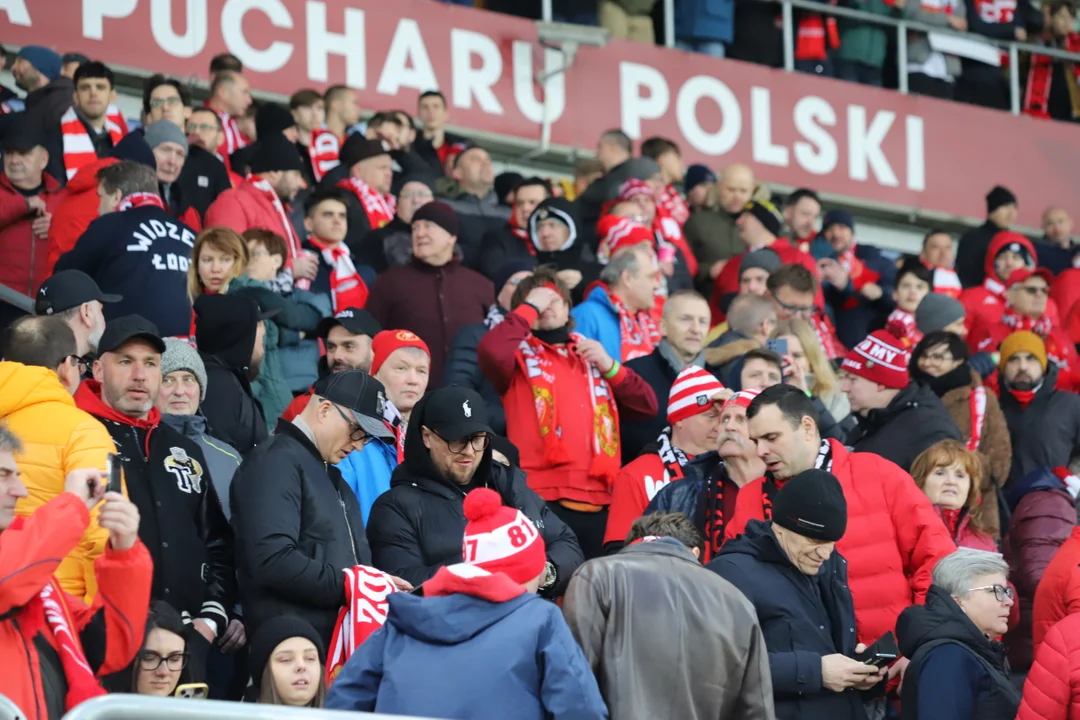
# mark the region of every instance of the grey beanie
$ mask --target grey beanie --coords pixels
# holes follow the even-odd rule
[[[173,371],[184,370],[190,372],[196,377],[201,389],[200,403],[205,400],[207,389],[207,376],[204,364],[197,351],[186,341],[171,337],[163,338],[166,348],[162,358],[162,378]]]
[[[748,269],[757,268],[764,270],[770,274],[777,270],[782,264],[780,257],[776,251],[766,247],[749,253],[742,260],[739,267],[739,277]]]
[[[961,302],[947,295],[930,291],[920,302],[914,313],[916,326],[919,332],[925,335],[943,329],[947,326],[966,317],[965,308]]]
[[[179,145],[184,148],[185,152],[188,150],[188,141],[183,131],[175,124],[168,120],[160,120],[145,127],[144,132],[147,143],[152,149],[165,142],[172,142]]]

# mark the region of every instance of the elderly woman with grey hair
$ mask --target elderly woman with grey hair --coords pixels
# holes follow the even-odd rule
[[[936,563],[924,606],[911,606],[901,613],[897,625],[899,649],[911,663],[907,666],[901,693],[902,720],[932,718],[936,720],[1011,720],[1017,713],[1021,696],[1010,680],[1005,648],[997,639],[1006,631],[1015,595],[1007,580],[1008,566],[1000,554],[965,548],[961,548]]]

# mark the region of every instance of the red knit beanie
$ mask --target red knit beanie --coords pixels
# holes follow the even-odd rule
[[[683,369],[676,378],[669,393],[669,402],[667,408],[667,423],[672,424],[707,411],[713,404],[713,397],[724,389],[724,385],[711,373],[702,368],[692,365]]]
[[[399,349],[407,347],[415,347],[421,349],[430,357],[430,350],[422,338],[407,330],[384,330],[376,334],[372,342],[372,351],[373,355],[370,373],[373,377],[377,373],[390,354]]]
[[[540,576],[544,571],[547,562],[545,544],[537,529],[522,512],[514,508],[504,506],[500,495],[492,489],[480,488],[471,492],[466,496],[463,509],[467,522],[462,551],[464,562],[481,568],[491,573],[503,573],[515,582],[523,585]]]
[[[902,341],[886,331],[880,330],[872,333],[847,354],[840,368],[854,375],[893,389],[901,389],[907,386],[909,379],[908,369],[910,354],[904,347]]]

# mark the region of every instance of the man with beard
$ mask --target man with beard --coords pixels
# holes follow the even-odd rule
[[[85,358],[97,354],[98,344],[105,329],[105,319],[103,313],[103,304],[121,301],[121,296],[103,293],[93,279],[79,270],[63,270],[55,273],[42,284],[38,291],[35,303],[35,315],[56,315],[68,324],[75,336],[78,356]]]
[[[161,414],[154,406],[162,382],[161,365],[165,345],[155,325],[135,314],[110,321],[100,342],[101,356],[93,365],[93,380],[83,381],[75,395],[76,405],[101,421],[113,439],[122,463],[126,492],[140,512],[139,535],[153,558],[154,578],[151,599],[167,602],[185,617],[189,666],[199,681],[209,646],[226,629],[235,599],[235,576],[232,559],[232,535],[210,477],[204,455],[197,444],[161,422]]]
[[[268,432],[261,405],[252,392],[251,382],[258,377],[264,353],[264,336],[266,331],[262,321],[275,316],[277,311],[262,313],[254,300],[244,295],[203,295],[194,303],[196,344],[206,367],[207,379],[207,396],[201,408],[214,434],[237,449],[246,457],[255,446],[267,438]]]
[[[27,93],[24,99],[25,120],[35,127],[50,129],[57,127],[62,116],[71,107],[74,88],[72,80],[62,74],[62,57],[53,50],[37,45],[26,45],[20,50],[11,68],[16,85]],[[63,183],[63,173],[54,176]],[[6,116],[14,119],[16,114]]]
[[[706,562],[718,553],[725,540],[725,523],[731,521],[735,512],[736,499],[740,488],[764,475],[764,464],[757,455],[755,447],[749,440],[746,412],[752,400],[760,394],[760,390],[745,390],[737,393],[724,402],[720,414],[720,432],[716,444],[718,451],[705,453],[687,464],[684,469],[685,481],[670,484],[659,491],[645,510],[643,514],[674,512],[685,513],[706,539],[701,561]]]
[[[766,474],[739,490],[734,517],[725,530],[728,540],[744,532],[750,519],[772,520],[773,498],[787,480],[812,467],[832,473],[839,481],[848,505],[848,528],[836,548],[848,561],[848,572],[855,605],[858,641],[868,645],[893,628],[902,609],[922,601],[931,582],[931,573],[936,561],[955,550],[955,545],[932,505],[904,470],[872,453],[850,453],[838,440],[823,440],[818,429],[817,414],[809,397],[801,390],[789,385],[777,385],[764,390],[748,407],[749,436],[765,466]],[[890,677],[902,671],[903,661],[890,668]]]

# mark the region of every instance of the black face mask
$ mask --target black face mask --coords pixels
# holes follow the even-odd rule
[[[532,334],[540,341],[550,345],[565,344],[570,341],[570,335],[566,326],[551,330],[533,330]]]
[[[910,367],[910,374],[912,379],[927,386],[939,397],[954,389],[967,386],[972,384],[971,368],[966,361],[947,373],[936,377],[925,372],[918,368],[914,358]]]

